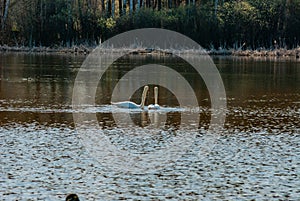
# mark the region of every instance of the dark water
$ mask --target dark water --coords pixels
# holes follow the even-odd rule
[[[1,151],[0,188],[0,200],[63,200],[67,193],[76,192],[82,200],[204,200],[299,200],[300,196],[300,67],[300,61],[295,59],[215,57],[212,59],[220,72],[226,89],[228,109],[224,130],[208,156],[200,159],[188,152],[170,166],[150,173],[123,173],[109,168],[94,160],[79,140],[73,121],[72,97],[73,87],[76,74],[85,58],[84,56],[54,55],[41,55],[0,53],[0,147]],[[161,136],[153,141],[150,147],[142,143],[144,137],[137,134],[135,137],[118,133],[118,127],[110,111],[110,96],[114,85],[122,75],[133,67],[153,62],[174,67],[189,81],[197,95],[198,102],[201,108],[199,127],[204,133],[210,123],[210,99],[203,81],[180,59],[171,57],[129,56],[117,61],[99,84],[96,102],[99,109],[96,113],[100,125],[116,145],[130,149],[141,147],[151,150],[157,148],[169,136]],[[160,87],[159,104],[166,107],[179,109],[177,110],[157,113],[158,119],[166,117],[164,128],[172,133],[179,126],[182,112],[179,108],[177,98],[165,88]],[[132,121],[141,128],[146,127],[153,113],[137,111],[130,114]],[[142,88],[132,95],[131,101],[139,102]],[[153,86],[150,86],[150,92],[146,104],[153,103]],[[127,134],[134,131],[124,130]]]

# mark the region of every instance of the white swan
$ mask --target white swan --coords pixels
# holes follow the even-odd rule
[[[144,107],[145,102],[147,93],[149,88],[148,86],[145,86],[143,91],[142,96],[141,104],[139,104],[139,105],[133,102],[129,101],[115,102],[116,103],[112,102],[111,104],[121,108],[135,109],[139,108],[143,109]]]
[[[154,105],[152,104],[151,103],[148,107],[148,109],[160,109],[160,106],[158,104],[158,87],[156,87],[154,88],[154,92],[155,104]]]

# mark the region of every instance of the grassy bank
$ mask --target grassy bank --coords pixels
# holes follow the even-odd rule
[[[256,57],[283,57],[300,58],[300,47],[292,49],[272,49],[266,50],[267,49],[253,50],[244,50],[224,49],[214,50],[216,49],[206,50],[201,52],[192,50],[190,51],[185,51],[185,53],[194,54],[202,54],[206,53],[210,55],[224,55],[233,56]],[[0,46],[0,52],[12,52],[35,53],[50,53],[73,54],[82,54],[86,55],[92,52],[95,47],[80,45],[82,46],[74,46],[69,48],[65,47],[27,47],[21,46],[23,47],[9,46]],[[133,54],[138,54],[142,55],[151,54],[155,54],[166,55],[171,53],[165,49],[165,51],[161,50],[149,49],[140,48],[136,49],[128,50]]]
[[[0,52],[17,52],[36,53],[60,53],[83,54],[87,54],[91,52],[94,48],[93,47],[79,46],[69,47],[71,48],[63,47],[27,47],[23,46],[19,47],[15,46],[9,46],[3,45],[5,46],[0,46]]]

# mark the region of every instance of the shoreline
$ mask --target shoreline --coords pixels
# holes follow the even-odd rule
[[[202,54],[206,54],[213,56],[230,56],[253,57],[275,57],[300,58],[300,47],[292,49],[286,49],[280,48],[280,49],[248,50],[235,50],[231,49],[231,50],[226,49],[216,50],[195,51],[195,50],[188,51],[184,51],[184,52],[193,54],[198,53]],[[12,46],[0,45],[0,53],[7,52],[33,53],[47,53],[70,54],[81,54],[86,55],[92,52],[96,47],[89,47],[81,45],[80,46],[66,47],[31,47],[33,48],[23,46],[21,47]],[[157,55],[171,55],[173,54],[167,51],[143,48],[138,48],[130,50],[130,54],[137,55],[150,55],[148,54]]]
[[[27,47],[23,46],[19,47],[15,46],[9,46],[5,45],[1,46],[0,44],[0,53],[6,52],[10,52],[29,53],[52,53],[71,54],[89,54],[95,48],[93,47],[88,47],[80,45],[81,46],[74,46],[69,48],[67,47]]]

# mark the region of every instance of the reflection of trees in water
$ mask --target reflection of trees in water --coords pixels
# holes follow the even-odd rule
[[[1,111],[0,114],[0,126],[19,125],[17,124],[24,125],[31,125],[29,124],[38,125],[48,126],[50,127],[73,128],[74,126],[73,118],[72,113],[67,113],[63,112],[59,113],[53,112],[34,112],[34,110],[30,112],[18,111],[4,111],[6,112]]]
[[[294,59],[282,58],[264,58],[260,57],[256,58],[234,57],[215,57],[214,61],[217,67],[219,67],[226,90],[227,96],[242,100],[238,103],[241,104],[249,99],[253,99],[255,97],[261,97],[265,95],[272,96],[276,96],[283,93],[296,92],[299,88],[297,84],[300,73],[299,68],[298,61]]]

